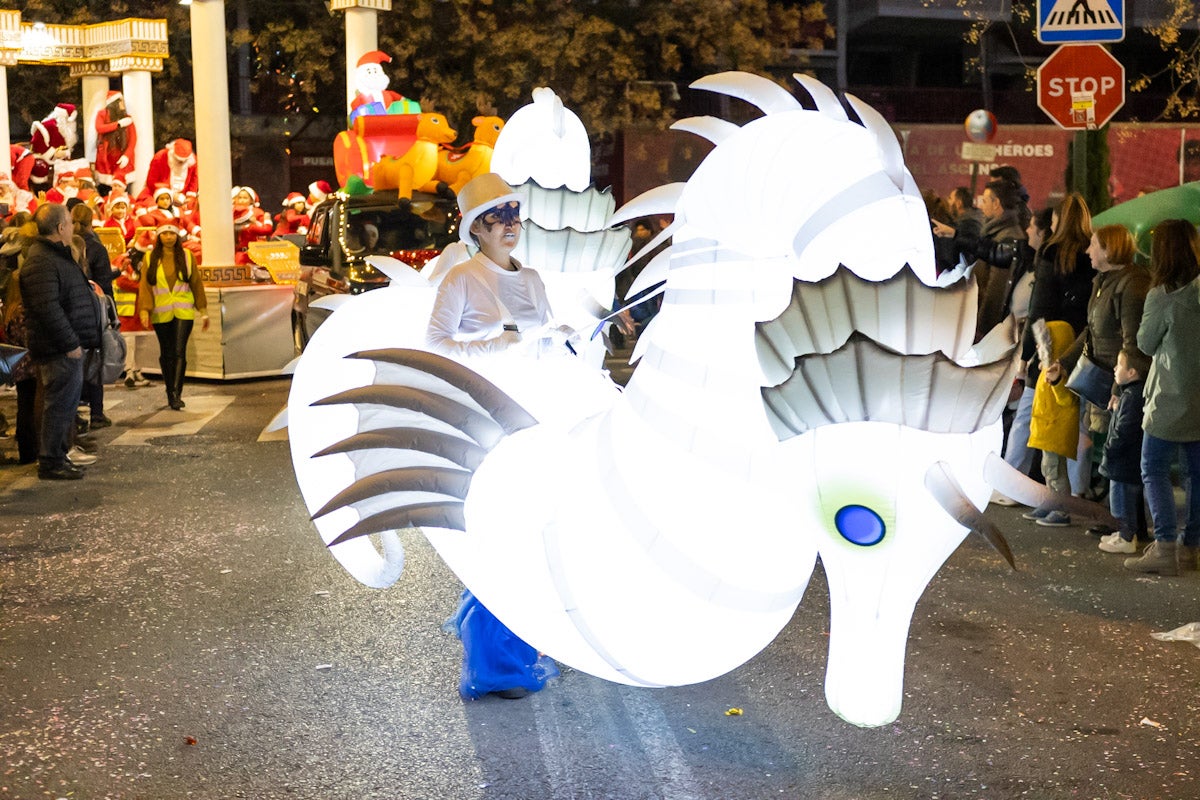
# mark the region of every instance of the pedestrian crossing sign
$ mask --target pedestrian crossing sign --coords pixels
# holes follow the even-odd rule
[[[1097,43],[1123,41],[1125,34],[1124,0],[1038,0],[1038,22],[1037,37],[1040,42],[1056,44],[1069,43]]]

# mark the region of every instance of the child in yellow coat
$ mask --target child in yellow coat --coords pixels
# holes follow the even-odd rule
[[[1079,433],[1079,401],[1077,396],[1066,388],[1066,376],[1059,359],[1074,343],[1076,335],[1071,325],[1064,321],[1048,321],[1046,326],[1049,342],[1048,358],[1042,358],[1044,366],[1035,386],[1030,427],[1029,447],[1043,452],[1041,468],[1048,487],[1057,493],[1069,495],[1070,491],[1066,460],[1076,456]],[[1044,526],[1063,527],[1071,524],[1071,517],[1063,512],[1034,509],[1022,516]]]

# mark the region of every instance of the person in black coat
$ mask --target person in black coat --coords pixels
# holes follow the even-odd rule
[[[1148,539],[1141,469],[1141,455],[1143,438],[1144,378],[1133,364],[1140,363],[1144,356],[1123,348],[1118,355],[1114,374],[1118,393],[1110,402],[1111,414],[1100,472],[1110,480],[1109,498],[1111,512],[1120,522],[1119,531],[1102,538],[1099,547],[1106,552],[1131,554],[1137,552],[1134,535],[1143,540]]]
[[[57,480],[82,478],[84,472],[67,460],[83,381],[83,350],[100,347],[100,326],[96,303],[87,279],[72,257],[70,243],[75,229],[65,206],[46,202],[33,215],[39,236],[32,244],[20,272],[19,285],[24,302],[28,332],[28,348],[44,387],[44,399],[38,474],[39,478]]]
[[[1023,341],[1021,358],[1027,369],[1027,386],[1035,386],[1042,367],[1037,361],[1031,322],[1041,319],[1048,321],[1059,320],[1069,322],[1077,337],[1087,326],[1087,311],[1096,272],[1087,253],[1092,234],[1090,212],[1084,199],[1077,193],[1071,192],[1059,206],[1052,232],[1041,253],[1035,260],[1035,275],[1028,319]],[[1090,439],[1085,428],[1080,438],[1080,452],[1068,464],[1072,493],[1081,496],[1090,489],[1091,477]]]

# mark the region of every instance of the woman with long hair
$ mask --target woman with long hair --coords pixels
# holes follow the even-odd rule
[[[1026,229],[1027,240],[1020,261],[1019,273],[1014,279],[1008,304],[1022,329],[1028,324],[1035,274],[1039,261],[1044,258],[1045,245],[1053,230],[1054,209],[1047,207],[1032,215]],[[1035,451],[1028,447],[1035,384],[1026,382],[1025,370],[1019,370],[1014,382],[1013,393],[1018,395],[1010,424],[1006,433],[1004,455],[1005,461],[1019,471],[1028,474],[1034,462]],[[998,492],[993,492],[991,502],[1005,506],[1017,505],[1015,501]]]
[[[141,274],[138,303],[139,317],[143,326],[152,325],[159,344],[160,354],[159,358],[169,406],[172,410],[182,410],[185,406],[181,396],[186,364],[186,350],[197,312],[201,317],[202,331],[209,328],[205,290],[193,255],[183,247],[178,227],[169,223],[158,226],[154,244]]]
[[[1123,566],[1134,571],[1174,575],[1181,569],[1195,571],[1200,553],[1200,362],[1195,349],[1196,332],[1200,329],[1200,234],[1193,223],[1179,218],[1159,223],[1154,229],[1151,252],[1151,285],[1137,337],[1138,348],[1152,358],[1145,388],[1141,468],[1146,497],[1154,527],[1154,540],[1138,558],[1127,559]],[[1188,466],[1183,480],[1187,501],[1187,519],[1181,547],[1178,542],[1177,519],[1170,469],[1180,450]]]
[[[1087,327],[1087,312],[1095,270],[1087,253],[1092,237],[1091,215],[1085,200],[1078,192],[1072,192],[1059,204],[1053,229],[1037,262],[1028,319],[1032,322],[1041,319],[1048,322],[1058,320],[1069,322],[1077,337]],[[1067,462],[1072,493],[1078,496],[1089,495],[1091,486],[1091,441],[1084,431],[1080,438],[1077,458]],[[1043,365],[1038,364],[1031,323],[1026,329],[1022,350],[1022,358],[1027,367],[1026,386],[1035,386]]]

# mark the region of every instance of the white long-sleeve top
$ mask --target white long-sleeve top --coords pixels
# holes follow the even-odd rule
[[[472,355],[497,350],[495,340],[502,335],[504,323],[515,323],[521,333],[542,325],[550,320],[551,312],[544,284],[535,270],[521,266],[517,261],[517,271],[506,270],[480,252],[469,260],[451,268],[439,285],[426,335],[426,342],[433,349],[446,355]]]

